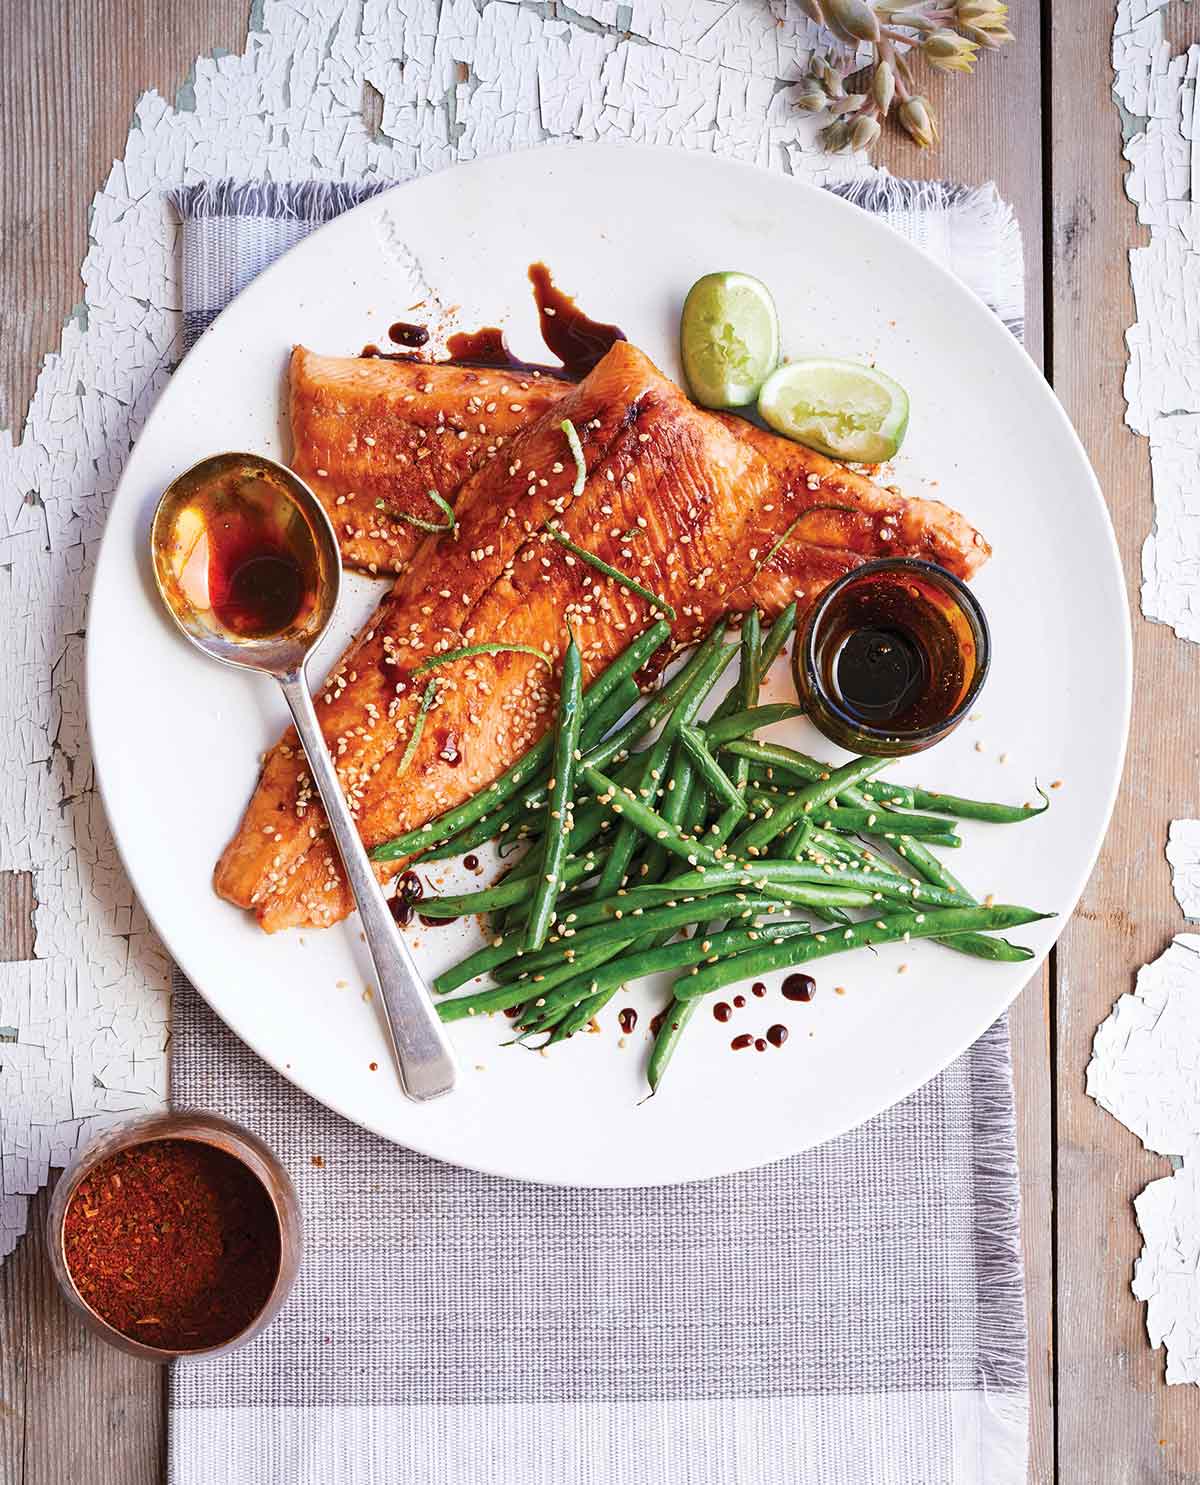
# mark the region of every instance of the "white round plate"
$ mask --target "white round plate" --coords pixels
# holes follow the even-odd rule
[[[88,621],[88,708],[97,771],[119,851],[148,913],[177,962],[222,1018],[270,1063],[317,1098],[383,1136],[451,1162],[522,1179],[593,1185],[667,1184],[753,1166],[817,1144],[880,1112],[947,1066],[1009,1005],[1047,952],[1078,898],[1103,838],[1122,765],[1130,697],[1130,636],[1123,581],[1104,501],[1080,444],[1042,377],[997,318],[949,274],[874,218],[826,193],[776,174],[681,151],[582,145],[472,163],[383,194],[319,230],[265,272],[218,318],[171,380],[131,455],[108,521]],[[209,877],[255,783],[258,757],[284,727],[284,707],[272,684],[205,661],[175,630],[154,593],[146,544],[150,515],[165,484],[202,455],[233,448],[287,456],[283,374],[292,343],[352,355],[432,293],[463,327],[503,323],[518,354],[540,357],[526,265],[540,258],[595,317],[618,323],[669,374],[678,376],[675,333],[683,295],[701,273],[732,267],[761,277],[777,296],[786,355],[820,352],[876,362],[909,390],[913,412],[907,442],[890,478],[913,494],[942,498],[982,529],[996,552],[974,585],[993,625],[994,665],[975,718],[933,751],[895,767],[894,776],[961,793],[1020,802],[1055,780],[1050,812],[1021,826],[965,825],[951,866],[975,891],[1059,914],[1015,934],[1038,954],[1029,964],[989,965],[924,943],[819,962],[817,999],[804,1006],[782,1000],[778,976],[727,1025],[697,1014],[657,1097],[642,1103],[650,1020],[663,988],[643,983],[610,1003],[599,1035],[579,1035],[544,1057],[502,1044],[510,1026],[503,1016],[454,1025],[462,1082],[453,1097],[420,1107],[404,1100],[390,1064],[356,918],[330,931],[269,936],[212,892]],[[417,927],[411,937],[422,969],[432,974],[476,943],[474,927]],[[379,584],[348,581],[339,630],[316,659],[318,672],[375,605]],[[731,1036],[780,1022],[791,1030],[781,1050],[731,1052]],[[627,1004],[640,1010],[638,1029],[619,1043],[615,1013]],[[790,726],[793,740],[812,751],[831,751],[804,723]]]

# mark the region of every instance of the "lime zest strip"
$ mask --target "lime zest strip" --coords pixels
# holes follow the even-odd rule
[[[545,528],[546,533],[561,545],[572,552],[583,561],[630,591],[646,600],[673,622],[677,616],[675,610],[667,601],[586,549],[579,546],[554,526],[547,524]]]
[[[426,658],[412,673],[415,677],[441,666],[477,655],[505,653],[521,653],[531,656],[553,670],[552,662],[547,655],[532,646],[519,643],[482,642]]]
[[[587,478],[587,466],[580,438],[573,422],[569,418],[562,420],[560,426],[565,435],[576,466],[576,472],[572,490],[573,497],[578,497],[583,493]]]
[[[447,517],[444,523],[438,524],[400,510],[381,498],[376,500],[375,507],[393,519],[405,522],[425,532],[436,534],[456,531],[458,523],[453,509],[436,490],[431,489],[427,491],[428,499]]]
[[[437,694],[437,680],[430,680],[423,695],[413,729],[397,768],[397,777],[403,775],[411,764],[423,732],[428,713],[433,707]]]

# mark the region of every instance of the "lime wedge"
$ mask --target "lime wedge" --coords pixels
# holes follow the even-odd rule
[[[909,415],[909,397],[896,382],[871,367],[840,360],[813,357],[801,359],[780,367],[764,384],[758,398],[758,412],[773,430],[839,460],[876,464],[895,456],[906,433]]]
[[[779,323],[771,293],[760,280],[745,274],[727,271],[707,274],[695,282],[686,298],[680,321],[680,346],[685,375],[693,398],[703,406],[719,409],[742,407],[752,402],[779,360]]]

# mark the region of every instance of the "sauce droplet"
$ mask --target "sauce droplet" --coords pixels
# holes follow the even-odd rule
[[[733,1005],[735,1009],[743,1009],[747,1003],[744,995],[738,994],[733,999]]]
[[[411,920],[415,903],[424,897],[424,884],[415,871],[407,870],[401,875],[396,890],[389,903],[390,909],[395,920],[401,927],[406,926]]]
[[[655,1014],[649,1024],[649,1028],[652,1035],[657,1036],[666,1020],[667,1012],[664,1010]]]
[[[733,1013],[732,1008],[727,1002],[721,1001],[715,1004],[713,1008],[713,1015],[717,1021],[723,1023],[728,1022],[731,1018]]]
[[[425,345],[430,337],[429,330],[424,326],[419,324],[401,321],[397,321],[390,326],[388,332],[389,339],[395,344],[413,348],[419,348]]]
[[[477,871],[479,867],[479,859],[473,854],[468,854],[463,861],[464,868],[470,871]]]
[[[759,1052],[766,1051],[767,1043],[764,1038],[759,1037],[754,1041],[755,1050]]]
[[[762,982],[756,982],[750,987],[754,996],[761,998],[766,995],[766,985]]]
[[[622,1033],[626,1035],[630,1034],[635,1030],[638,1020],[638,1011],[632,1007],[625,1007],[619,1013],[618,1021]]]
[[[784,998],[794,1002],[811,1002],[815,995],[817,986],[815,980],[807,974],[798,973],[787,976],[783,982],[782,991]]]
[[[770,1044],[776,1048],[781,1047],[788,1037],[788,1028],[781,1024],[775,1024],[770,1027],[766,1034],[767,1039]]]
[[[753,1036],[747,1033],[743,1033],[733,1038],[730,1044],[732,1050],[738,1051],[750,1048],[754,1042]]]

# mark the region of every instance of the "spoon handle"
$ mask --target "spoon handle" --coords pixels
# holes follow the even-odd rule
[[[394,920],[359,835],[323,737],[302,670],[278,677],[301,741],[358,908],[363,929],[374,965],[402,1085],[407,1096],[416,1101],[427,1101],[452,1091],[456,1078],[455,1063],[429,991]]]

